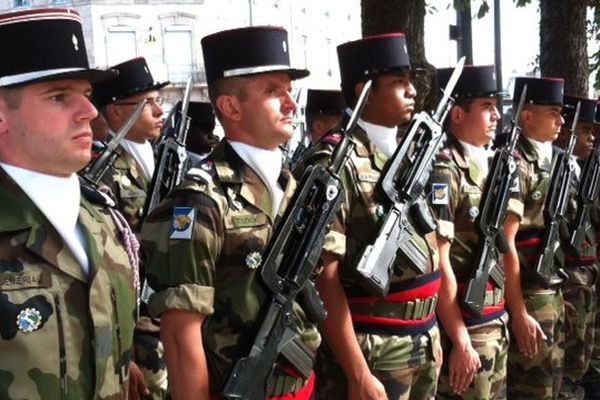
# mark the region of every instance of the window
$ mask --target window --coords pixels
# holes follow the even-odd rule
[[[183,83],[187,81],[191,75],[193,70],[193,57],[192,34],[192,28],[188,25],[168,25],[165,30],[164,37],[164,55],[168,73],[168,79],[173,83]]]
[[[14,0],[14,7],[24,7],[31,6],[31,1],[29,0]]]
[[[136,57],[137,55],[135,29],[131,26],[123,25],[109,26],[106,38],[107,52],[107,64],[111,66]]]

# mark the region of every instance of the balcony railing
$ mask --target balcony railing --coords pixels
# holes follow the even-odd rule
[[[206,82],[206,79],[204,65],[198,64],[167,64],[167,72],[168,80],[173,84],[185,84],[191,75],[192,76],[194,83],[201,83]]]

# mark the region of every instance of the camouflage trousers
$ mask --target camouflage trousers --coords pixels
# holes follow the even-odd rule
[[[157,333],[136,330],[134,336],[134,357],[144,376],[145,382],[151,394],[145,398],[153,400],[163,400],[169,398],[167,393],[168,387],[167,373],[166,364],[164,358],[164,350],[162,342],[160,341]]]
[[[563,288],[563,294],[565,305],[565,351],[563,379],[560,391],[559,398],[568,399],[575,398],[575,393],[584,375],[588,368],[594,347],[597,306],[598,299],[596,289],[596,283],[598,274],[596,265],[589,267],[582,267],[569,270],[569,278]]]
[[[428,332],[430,333],[411,336],[391,336],[383,337],[378,335],[364,334],[356,334],[364,354],[373,374],[384,385],[389,400],[434,400],[439,373],[433,353],[433,346],[439,346],[439,330],[435,327]],[[331,349],[324,343],[319,349],[317,357],[316,369],[317,373],[316,386],[317,398],[325,400],[348,400],[346,377],[341,367],[336,361]],[[395,338],[406,343],[406,348],[397,352],[396,368],[392,369],[377,368],[377,357],[384,351]],[[405,357],[410,353],[410,359]]]
[[[596,314],[594,329],[594,344],[588,369],[582,380],[582,385],[585,390],[585,399],[594,400],[600,399],[600,312]],[[600,294],[600,279],[598,279],[596,283],[596,293]],[[600,296],[597,294],[597,301],[600,302]],[[597,303],[597,309],[600,311],[600,304]]]
[[[515,338],[511,338],[509,350],[507,373],[507,396],[509,400],[553,399],[557,398],[562,379],[564,355],[564,306],[562,292],[550,290],[530,290],[524,289],[525,304],[528,312],[540,325],[547,339],[540,344],[537,354],[531,358],[526,357],[520,352]]]
[[[442,343],[444,354],[444,359],[438,388],[437,399],[456,400],[460,399],[469,400],[506,400],[506,372],[508,355],[509,337],[507,324],[508,317],[504,316],[502,320],[498,319],[482,325],[468,328],[469,334],[473,348],[478,352],[481,363],[481,367],[470,386],[461,395],[454,393],[449,381],[449,374],[448,359],[452,348],[452,344],[448,336],[442,331]]]

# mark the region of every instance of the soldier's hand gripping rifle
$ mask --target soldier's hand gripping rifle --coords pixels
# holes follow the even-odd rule
[[[503,228],[510,194],[510,190],[516,178],[516,162],[513,154],[520,134],[519,120],[526,99],[527,85],[522,90],[518,106],[507,141],[507,145],[496,151],[485,183],[479,208],[480,212],[475,222],[475,226],[479,234],[479,241],[473,264],[474,268],[465,286],[465,291],[462,299],[462,305],[475,316],[480,317],[483,310],[488,279],[490,276],[498,287],[504,288],[504,273],[499,266],[500,253],[507,253],[508,247]]]
[[[581,103],[578,101],[572,124],[567,147],[564,151],[558,153],[553,162],[549,189],[544,207],[545,231],[540,247],[541,252],[532,271],[534,277],[542,286],[547,287],[561,283],[568,277],[556,259],[556,253],[561,243],[565,225],[565,213],[569,197],[574,167],[571,158],[576,142],[576,129],[580,112]]]
[[[571,237],[570,243],[573,248],[578,254],[582,253],[584,239],[590,224],[590,212],[594,202],[598,198],[600,190],[600,136],[595,141],[594,148],[586,160],[580,175],[580,180],[577,191],[577,209],[575,218],[572,225],[574,228]]]
[[[157,146],[157,158],[156,165],[150,186],[150,191],[147,197],[144,209],[144,217],[157,207],[160,202],[180,183],[186,171],[185,165],[187,157],[186,144],[186,139],[190,122],[187,112],[191,95],[192,79],[190,78],[187,83],[182,101],[175,106],[176,109],[172,115],[167,119],[166,123],[170,125],[164,131]]]
[[[238,359],[222,391],[223,399],[236,399],[262,400],[266,398],[266,384],[280,355],[287,361],[302,378],[307,379],[312,369],[313,355],[297,337],[294,331],[293,311],[292,309],[295,298],[307,283],[311,283],[310,278],[321,253],[326,234],[341,203],[342,191],[339,175],[346,160],[354,149],[354,144],[350,136],[355,127],[370,91],[371,81],[368,81],[364,88],[340,142],[335,149],[329,166],[316,165],[310,166],[306,169],[295,193],[264,254],[261,269],[261,276],[269,292],[268,308],[261,318],[258,331],[248,356]]]
[[[116,150],[119,145],[139,118],[148,100],[144,100],[137,105],[132,114],[111,140],[107,143],[105,148],[101,153],[89,166],[82,175],[84,179],[96,186],[98,185],[104,175],[112,166],[119,156]]]
[[[424,204],[417,202],[429,178],[433,160],[444,138],[443,123],[448,112],[454,103],[450,97],[463,69],[464,57],[459,60],[443,92],[443,96],[439,103],[433,116],[423,111],[414,116],[407,131],[391,159],[386,163],[377,187],[391,205],[374,243],[366,246],[359,259],[357,270],[363,286],[372,294],[378,296],[385,296],[389,290],[389,286],[394,264],[398,253],[402,253],[413,268],[420,273],[425,273],[428,256],[412,241],[412,235],[417,227],[420,234],[435,229],[435,224],[431,215]],[[414,227],[409,220],[409,213],[420,226]]]

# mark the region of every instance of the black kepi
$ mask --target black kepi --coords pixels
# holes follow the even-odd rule
[[[575,114],[577,103],[581,102],[580,112],[579,117],[579,121],[588,122],[594,123],[596,119],[597,101],[596,99],[591,99],[577,96],[569,95],[564,95],[563,100],[563,116],[567,119],[573,120]]]
[[[335,115],[343,113],[346,107],[345,101],[342,92],[337,90],[308,89],[307,94],[307,99],[305,111],[306,114],[312,114]]]
[[[109,81],[102,82],[94,86],[93,91],[94,100],[98,107],[101,107],[121,99],[129,97],[139,93],[160,89],[169,84],[171,82],[158,82],[154,80],[146,61],[144,57],[138,57],[110,67],[116,70],[120,73],[116,78]]]
[[[201,41],[204,59],[207,82],[210,85],[219,79],[252,75],[270,72],[280,72],[287,73],[291,79],[299,79],[309,75],[309,70],[292,68],[290,64],[288,37],[287,31],[281,27],[267,26],[255,26],[222,31],[204,37]]]
[[[51,80],[77,78],[84,79],[94,82],[112,78],[116,75],[116,71],[90,69],[87,56],[80,15],[74,9],[58,8],[45,8],[0,14],[0,35],[3,45],[3,54],[0,58],[0,87],[12,87],[32,83]]]
[[[208,131],[212,132],[215,127],[215,117],[211,103],[201,102],[189,102],[187,114],[190,119],[191,119],[191,123],[197,125],[202,128]]]
[[[494,65],[476,66],[471,65],[464,67],[457,83],[451,95],[454,99],[468,99],[486,97],[492,97],[497,95],[497,83]],[[453,72],[455,68],[442,68],[437,70],[437,80],[439,89],[444,88]]]
[[[563,102],[564,81],[562,78],[546,77],[517,77],[515,80],[513,98],[513,103],[517,103],[519,101],[524,85],[527,84],[527,93],[525,101],[527,104],[550,105],[562,106]]]

